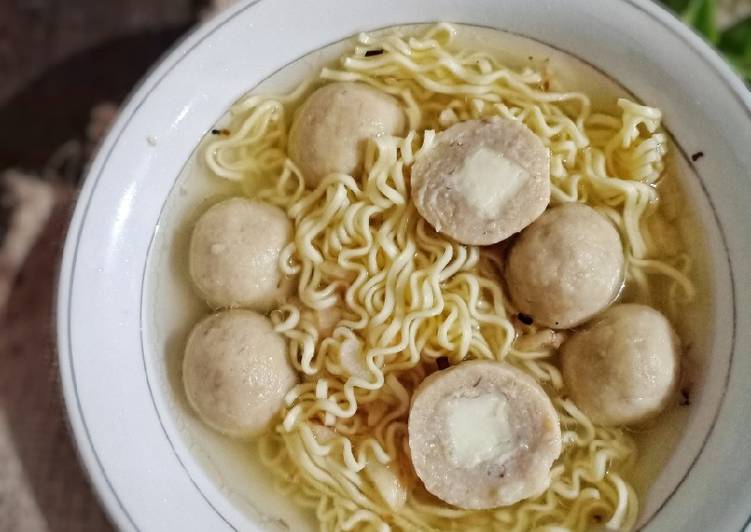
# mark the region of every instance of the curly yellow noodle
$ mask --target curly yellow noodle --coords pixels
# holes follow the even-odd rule
[[[382,137],[368,145],[363,176],[329,175],[313,190],[306,190],[299,169],[286,156],[287,131],[293,110],[310,90],[306,83],[288,96],[248,96],[232,108],[226,137],[211,141],[204,152],[207,165],[219,177],[243,182],[254,197],[282,207],[294,224],[294,241],[283,250],[280,269],[297,277],[297,297],[270,314],[276,329],[288,339],[290,361],[303,379],[286,397],[282,422],[259,442],[261,460],[275,475],[277,487],[292,501],[315,512],[321,530],[552,530],[583,531],[599,525],[614,530],[632,530],[638,514],[637,497],[626,479],[635,459],[635,445],[623,430],[595,426],[564,394],[561,373],[554,362],[556,332],[514,325],[514,311],[499,282],[500,256],[497,252],[459,244],[437,233],[418,215],[409,198],[409,168],[421,151],[433,143],[435,133],[458,121],[499,116],[524,122],[551,151],[552,203],[582,201],[599,209],[620,229],[627,266],[627,283],[646,296],[655,280],[668,283],[668,304],[672,313],[694,296],[687,256],[659,257],[646,223],[659,199],[655,186],[663,172],[668,139],[661,129],[661,111],[623,99],[618,100],[619,115],[592,113],[589,98],[583,93],[545,90],[541,71],[509,69],[485,52],[452,50],[455,28],[439,23],[417,37],[360,34],[353,51],[342,57],[338,65],[324,68],[314,82],[352,80],[366,83],[395,96],[404,107],[410,131],[404,138]],[[549,393],[560,416],[565,451],[553,467],[551,487],[539,497],[496,510],[472,511],[449,507],[426,493],[414,476],[408,457],[406,422],[411,394],[444,355],[452,365],[466,359],[505,360],[535,377]],[[403,505],[392,508],[372,476],[376,470],[389,472],[409,493]],[[314,312],[334,309],[340,314],[331,336],[320,338]]]

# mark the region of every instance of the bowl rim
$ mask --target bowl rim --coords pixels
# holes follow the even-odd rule
[[[121,526],[123,514],[132,528],[138,529],[133,518],[129,515],[107,474],[93,443],[76,386],[76,380],[73,362],[73,348],[70,342],[72,322],[71,297],[72,281],[80,239],[94,192],[110,156],[117,146],[120,136],[145,100],[182,60],[209,37],[235,18],[267,0],[245,0],[221,13],[209,21],[195,27],[175,43],[149,70],[135,86],[121,106],[119,116],[91,162],[81,188],[65,241],[62,263],[59,271],[56,306],[57,312],[56,325],[60,378],[62,383],[68,423],[75,437],[77,453],[97,496],[113,522]],[[614,0],[628,5],[652,18],[691,48],[724,84],[730,88],[733,95],[751,120],[751,93],[723,59],[698,33],[686,26],[668,10],[648,0]],[[231,529],[237,529],[212,503],[188,472],[188,476],[206,501]],[[693,463],[697,461],[714,428],[714,421]],[[733,271],[732,267],[730,271],[734,300],[736,297],[736,288],[732,279]],[[174,445],[163,426],[162,428],[173,449]],[[669,500],[672,494],[664,500],[656,515]],[[689,471],[675,488],[675,492],[688,475]],[[751,524],[750,515],[743,528]],[[154,403],[158,417],[162,415]],[[717,225],[723,231],[722,224]],[[152,384],[147,380],[150,389]]]

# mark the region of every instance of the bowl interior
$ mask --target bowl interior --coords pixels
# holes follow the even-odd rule
[[[255,446],[222,437],[206,427],[193,415],[184,397],[180,367],[185,340],[192,325],[210,310],[191,288],[187,267],[188,242],[193,222],[210,205],[226,197],[243,193],[233,184],[210,175],[202,161],[203,143],[199,143],[177,179],[164,206],[147,265],[143,304],[146,357],[158,403],[164,403],[166,415],[176,428],[178,441],[187,447],[212,484],[240,508],[250,522],[261,524],[285,522],[295,530],[314,529],[314,519],[270,490],[272,480],[255,458]],[[672,192],[694,208],[684,211],[680,229],[689,249],[693,264],[692,276],[699,286],[697,300],[688,306],[682,320],[676,324],[684,345],[684,374],[688,375],[694,407],[690,408],[671,408],[650,428],[634,434],[639,447],[639,459],[633,478],[642,508],[640,524],[646,524],[684,477],[708,432],[722,395],[724,374],[705,371],[726,362],[715,350],[715,335],[724,333],[714,321],[723,321],[728,308],[717,308],[713,295],[716,284],[729,284],[728,278],[716,278],[723,270],[712,265],[712,256],[722,259],[722,253],[707,248],[708,241],[717,238],[718,230],[711,207],[681,146],[674,143],[668,172],[676,178],[680,190]],[[583,91],[591,96],[594,111],[615,112],[617,97],[637,97],[625,87],[584,61],[532,39],[476,26],[459,26],[457,47],[491,51],[507,64],[518,68],[546,63],[566,89]],[[309,53],[278,70],[251,91],[257,93],[285,94],[353,46],[353,39],[349,38]],[[380,30],[416,33],[420,27],[405,27]],[[223,117],[216,121],[216,128],[223,125]],[[214,491],[209,486],[207,496]]]

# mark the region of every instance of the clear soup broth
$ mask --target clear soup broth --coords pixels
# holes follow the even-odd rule
[[[172,401],[172,413],[193,453],[224,493],[254,521],[269,530],[314,530],[318,527],[314,512],[296,506],[273,489],[274,478],[259,461],[256,445],[227,438],[210,429],[199,420],[188,405],[182,383],[181,366],[187,335],[193,325],[210,310],[193,289],[187,267],[189,238],[196,219],[211,205],[225,198],[246,194],[249,186],[217,178],[208,169],[203,159],[204,146],[216,135],[208,132],[182,170],[165,205],[152,248],[148,269],[148,287],[156,303],[150,311],[154,339],[163,358],[163,387]],[[654,245],[666,255],[684,254],[690,265],[687,273],[695,287],[695,299],[677,307],[670,303],[668,283],[652,280],[648,294],[627,283],[620,300],[650,304],[668,316],[681,340],[682,371],[680,392],[665,411],[644,426],[627,430],[637,445],[636,462],[626,476],[638,493],[641,521],[649,516],[671,488],[671,478],[661,478],[660,473],[680,441],[690,407],[692,386],[699,379],[708,349],[712,308],[710,281],[702,232],[681,189],[681,178],[691,171],[680,148],[670,141],[664,174],[657,185],[661,201],[650,222],[655,238]],[[486,50],[508,67],[519,69],[529,66],[547,72],[564,90],[584,92],[591,100],[593,111],[616,114],[619,96],[639,100],[616,81],[578,59],[533,40],[489,29],[457,25],[457,36],[452,48]],[[348,39],[316,51],[280,69],[250,91],[259,94],[285,94],[353,48],[354,39]],[[424,26],[403,26],[398,31],[408,34],[420,31]],[[215,127],[221,130],[228,122],[228,116],[218,117]]]

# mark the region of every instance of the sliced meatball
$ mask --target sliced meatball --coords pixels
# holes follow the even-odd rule
[[[536,323],[552,328],[561,329],[573,327],[586,321],[609,306],[621,291],[624,277],[624,258],[620,238],[616,229],[605,217],[589,206],[579,203],[570,203],[550,209],[524,231],[513,245],[508,256],[505,275],[510,296],[518,309],[533,318]]]
[[[499,242],[520,231],[543,213],[550,200],[549,152],[538,137],[522,123],[512,120],[494,119],[488,121],[472,120],[459,123],[438,134],[432,147],[420,156],[413,166],[411,175],[412,199],[420,215],[437,230],[464,244],[489,245]]]
[[[569,339],[562,347],[562,367],[565,384],[574,402],[596,424],[615,426],[639,423],[661,412],[675,392],[679,374],[678,339],[667,319],[655,309],[641,304],[620,304],[611,308]]]
[[[484,509],[511,505],[523,499],[539,495],[549,486],[551,466],[561,452],[561,435],[558,416],[549,398],[541,387],[529,376],[508,364],[492,361],[469,361],[433,374],[424,380],[414,394],[408,421],[409,447],[415,471],[429,492],[448,503],[464,509]]]
[[[293,285],[278,267],[280,252],[292,239],[292,224],[283,211],[275,206],[242,198],[233,198],[212,206],[200,218],[194,228],[190,242],[189,267],[191,277],[198,291],[213,308],[245,307],[263,312],[270,310],[272,306],[281,301],[292,291]]]
[[[404,132],[405,120],[403,111],[395,98],[363,83],[347,82],[335,82],[323,86],[311,94],[296,113],[289,135],[289,156],[299,167],[307,185],[312,188],[316,187],[325,176],[332,173],[342,173],[358,177],[361,172],[366,144],[369,138],[387,135],[400,135]]]
[[[298,381],[296,373],[288,361],[285,342],[282,336],[275,332],[269,319],[252,311],[238,309],[220,312],[207,317],[195,325],[188,339],[183,364],[183,381],[188,400],[204,422],[222,433],[239,438],[250,438],[269,430],[273,420],[284,404],[284,396]]]

